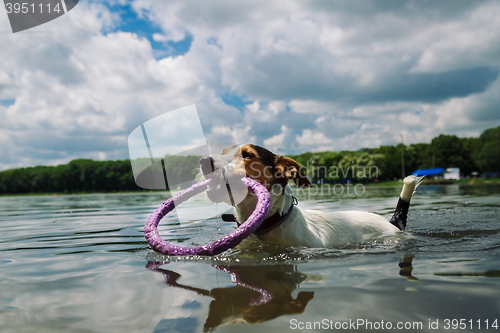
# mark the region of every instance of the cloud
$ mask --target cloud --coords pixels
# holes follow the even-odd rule
[[[297,145],[297,141],[296,136],[286,125],[282,125],[280,129],[279,133],[263,141],[263,144],[269,149],[276,153],[283,154],[287,154],[283,147],[287,147],[288,148],[292,147],[292,149]]]
[[[136,6],[148,9],[164,30],[174,30],[182,26],[199,38],[199,46],[209,38],[216,41],[219,48],[218,63],[204,63],[220,75],[222,84],[254,101],[287,101],[291,104],[303,101],[327,102],[329,109],[355,107],[361,104],[384,104],[398,102],[413,102],[417,104],[437,103],[457,97],[465,97],[486,91],[498,78],[498,55],[497,48],[499,35],[493,27],[498,27],[498,4],[484,1],[479,3],[444,1],[438,4],[389,2],[374,2],[368,5],[341,1],[330,4],[315,2],[295,2],[279,8],[269,3],[257,3],[253,6],[246,1],[240,6],[228,6],[221,10],[219,2],[209,5],[198,2],[170,4],[141,1]]]
[[[498,110],[500,54],[500,4],[494,1],[441,1],[437,3],[389,1],[353,2],[290,1],[285,4],[262,1],[189,1],[136,1],[82,2],[68,14],[25,33],[3,34],[0,40],[2,68],[0,72],[0,138],[1,168],[39,164],[55,164],[79,157],[110,159],[127,158],[127,135],[139,124],[162,113],[195,103],[209,140],[261,144],[281,153],[298,153],[308,150],[342,150],[398,143],[403,135],[406,143],[428,142],[437,134],[477,135],[484,129],[500,123]],[[8,31],[8,23],[2,21],[0,26]]]

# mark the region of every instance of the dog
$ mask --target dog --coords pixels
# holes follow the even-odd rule
[[[294,160],[285,156],[275,154],[265,148],[251,144],[236,145],[225,148],[220,155],[214,155],[200,158],[200,170],[203,177],[212,179],[207,190],[207,197],[214,202],[227,202],[235,207],[235,219],[223,215],[225,221],[233,220],[239,225],[247,219],[254,210],[257,200],[256,196],[245,187],[242,201],[234,201],[233,197],[237,195],[228,184],[241,177],[249,177],[258,181],[270,192],[271,206],[262,224],[254,233],[263,242],[281,246],[300,246],[314,248],[336,248],[368,241],[377,237],[396,234],[405,229],[411,197],[424,177],[409,176],[402,180],[404,184],[394,214],[390,220],[376,214],[362,211],[348,211],[326,212],[315,210],[300,210],[288,181],[293,180],[298,187],[312,186],[298,163]]]

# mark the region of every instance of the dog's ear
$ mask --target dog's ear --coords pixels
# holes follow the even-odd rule
[[[294,160],[290,158],[281,155],[277,155],[275,160],[276,176],[279,179],[284,179],[286,183],[287,180],[293,179],[296,184],[301,187],[308,187],[312,186],[311,184],[305,175],[300,165]]]

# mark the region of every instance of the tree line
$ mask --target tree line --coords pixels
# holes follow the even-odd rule
[[[129,160],[107,161],[96,161],[88,159],[76,159],[64,165],[52,166],[41,166],[13,169],[0,172],[0,193],[48,193],[57,192],[61,193],[90,192],[130,191],[139,189],[135,184]]]
[[[500,127],[485,130],[478,138],[460,138],[455,135],[446,135],[442,134],[432,139],[431,143],[422,143],[407,145],[399,144],[395,146],[388,146],[384,145],[377,148],[367,148],[356,151],[305,153],[299,155],[289,156],[307,168],[309,177],[315,182],[321,181],[334,182],[347,178],[356,181],[370,181],[374,179],[385,180],[402,178],[403,170],[406,176],[418,169],[431,168],[443,168],[454,167],[459,168],[462,176],[467,177],[474,173],[483,174],[497,174],[500,170]]]
[[[500,127],[485,130],[478,138],[460,138],[454,135],[439,135],[430,142],[407,145],[399,144],[395,146],[381,146],[377,148],[366,148],[354,151],[304,153],[290,156],[304,166],[312,182],[337,182],[346,179],[357,181],[387,180],[401,178],[403,173],[403,157],[406,176],[418,168],[449,167],[456,167],[460,169],[463,176],[469,176],[473,173],[491,173],[500,171]],[[105,192],[142,190],[135,183],[130,160],[96,161],[88,159],[76,159],[64,165],[54,166],[39,166],[6,170],[0,173],[0,193],[5,194],[28,193],[46,193]],[[181,179],[187,172],[194,177],[198,170],[199,157],[195,156],[167,158],[164,166],[168,168],[170,174]]]

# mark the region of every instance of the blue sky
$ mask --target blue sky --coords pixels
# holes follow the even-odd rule
[[[0,169],[65,163],[75,158],[128,159],[127,137],[139,124],[166,112],[196,103],[207,140],[213,141],[260,144],[278,153],[292,154],[306,151],[347,150],[398,144],[403,134],[405,143],[428,142],[440,133],[477,137],[484,129],[500,126],[500,19],[500,4],[496,1],[470,1],[460,0],[432,2],[394,1],[290,1],[283,3],[264,1],[167,1],[141,0],[80,1],[74,9],[57,19],[26,31],[12,34],[5,10],[0,8]]]

